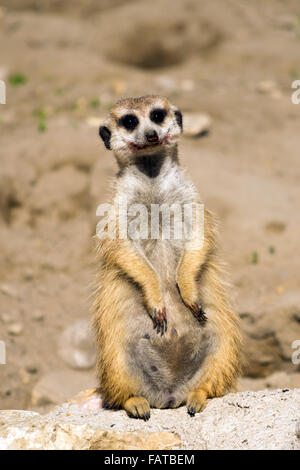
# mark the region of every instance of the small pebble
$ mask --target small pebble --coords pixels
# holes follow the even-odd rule
[[[211,127],[212,121],[211,117],[209,115],[200,113],[185,113],[183,119],[183,135],[190,137],[199,137],[208,133]]]
[[[58,345],[58,354],[69,366],[75,369],[90,369],[95,365],[97,356],[94,339],[91,333],[88,320],[82,319],[73,324],[65,329],[59,338]]]
[[[35,375],[33,374],[37,374],[38,370],[37,366],[33,364],[30,364],[26,366],[26,371],[30,374]]]
[[[0,287],[0,292],[3,293],[3,294],[13,298],[16,298],[18,294],[17,295],[17,291],[15,287],[9,284],[1,284]]]
[[[13,319],[13,315],[7,312],[5,312],[0,315],[0,317],[2,322],[6,324],[9,324]]]
[[[23,325],[20,323],[13,323],[9,325],[7,331],[10,335],[17,336],[19,336],[23,331]]]
[[[278,86],[274,81],[270,80],[266,80],[258,83],[256,89],[259,93],[266,94],[270,96],[271,98],[275,99],[279,99],[283,96]]]
[[[32,281],[34,278],[34,274],[33,270],[32,270],[29,268],[25,270],[23,274],[23,279],[26,281]]]
[[[31,317],[33,319],[31,320],[38,321],[43,321],[44,319],[44,315],[40,312],[42,311],[37,310],[34,310]]]

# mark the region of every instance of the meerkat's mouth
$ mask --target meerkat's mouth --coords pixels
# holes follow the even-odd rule
[[[129,145],[130,149],[136,151],[150,148],[159,146],[160,144],[161,146],[161,142],[151,143],[143,145],[138,145],[134,143],[130,142]]]
[[[165,138],[157,142],[151,143],[147,143],[143,145],[138,145],[132,142],[129,143],[129,146],[131,150],[136,151],[148,149],[150,149],[158,146],[165,145],[169,144],[169,138],[167,135]]]

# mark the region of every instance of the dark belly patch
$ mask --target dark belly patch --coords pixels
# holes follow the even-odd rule
[[[138,340],[136,344],[131,344],[129,352],[130,356],[130,363],[133,370],[134,374],[138,376],[145,394],[148,389],[151,394],[156,393],[164,397],[165,405],[170,406],[176,402],[175,395],[176,391],[189,382],[200,369],[209,352],[209,346],[208,335],[205,331],[183,336],[179,335],[177,331],[173,328],[170,335],[165,338],[144,336]]]

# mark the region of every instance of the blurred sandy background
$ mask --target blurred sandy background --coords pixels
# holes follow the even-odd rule
[[[300,339],[299,209],[300,191],[299,137],[300,107],[291,103],[291,82],[300,78],[300,1],[186,0],[0,0],[0,78],[7,83],[7,105],[0,105],[0,339],[7,345],[7,365],[0,365],[0,408],[47,408],[67,395],[94,384],[93,350],[86,332],[86,321],[89,315],[89,287],[93,279],[94,262],[92,236],[95,232],[97,204],[106,200],[109,179],[117,169],[112,154],[106,151],[98,136],[97,122],[120,97],[157,93],[167,96],[186,113],[206,113],[211,120],[210,132],[201,137],[183,138],[180,151],[182,164],[187,167],[205,202],[221,219],[221,244],[232,274],[237,306],[246,336],[247,366],[240,388],[287,387],[300,386],[300,367],[292,363],[292,342]]]

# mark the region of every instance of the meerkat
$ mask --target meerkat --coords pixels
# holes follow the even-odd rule
[[[193,416],[205,408],[208,398],[221,396],[233,388],[240,371],[241,336],[238,318],[232,309],[223,263],[218,254],[217,232],[216,223],[211,212],[204,209],[204,239],[196,236],[193,240],[156,238],[134,239],[119,236],[96,238],[98,255],[96,289],[92,322],[95,330],[99,353],[97,368],[99,381],[99,389],[106,407],[125,409],[130,417],[148,420],[150,416],[150,408],[175,408],[186,403],[188,414]],[[179,164],[178,155],[178,141],[183,129],[182,113],[165,98],[153,95],[121,100],[112,108],[106,122],[98,130],[107,150],[113,150],[119,169],[114,182],[113,206],[117,206],[119,202],[126,199],[129,208],[131,204],[142,204],[149,209],[152,204],[187,204],[200,202],[197,190]]]

